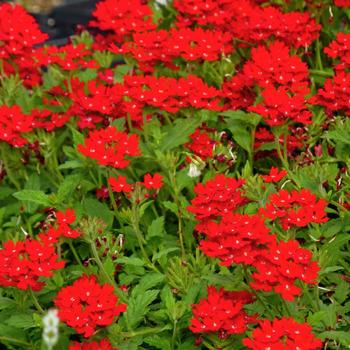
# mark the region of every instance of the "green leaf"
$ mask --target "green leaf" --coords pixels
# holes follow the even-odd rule
[[[48,195],[46,195],[43,191],[29,190],[23,190],[13,194],[13,196],[19,200],[23,201],[27,201],[36,203],[41,204],[45,206],[50,206],[51,202]]]
[[[163,256],[165,256],[169,254],[171,252],[177,251],[180,249],[177,247],[169,247],[171,248],[162,249],[157,253],[153,255],[152,260],[153,262],[159,259]]]
[[[159,146],[160,151],[165,152],[173,149],[189,141],[189,136],[194,133],[195,129],[199,126],[200,122],[198,119],[177,119],[174,124],[165,128],[166,134],[163,140]]]
[[[35,323],[33,319],[32,315],[17,313],[16,314],[12,316],[8,319],[6,320],[6,324],[10,326],[12,326],[18,328],[26,329],[30,328],[35,327]]]
[[[243,111],[239,110],[230,110],[220,113],[220,115],[228,117],[227,119],[226,119],[229,124],[232,121],[236,121],[243,122],[247,124],[249,124],[255,127],[257,126],[262,118],[258,114],[252,113],[247,113]]]
[[[137,285],[133,290],[131,295],[136,297],[139,293],[141,295],[146,291],[156,286],[164,281],[165,277],[163,274],[159,273],[147,273],[147,275],[142,277]]]
[[[134,328],[138,326],[147,314],[149,310],[149,306],[157,297],[159,293],[159,290],[148,290],[141,295],[139,294],[129,299],[128,304],[127,310],[124,314],[124,316],[127,320],[128,327]]]
[[[101,219],[106,223],[108,227],[111,227],[113,222],[113,214],[105,203],[101,203],[96,199],[92,198],[88,198],[83,201],[83,207],[87,215],[100,218]]]
[[[57,202],[59,203],[64,201],[70,197],[79,184],[80,180],[80,176],[78,175],[71,175],[66,177],[60,186],[57,193]]]
[[[153,220],[151,224],[148,228],[147,234],[146,236],[147,240],[152,238],[155,237],[163,237],[164,235],[164,217],[159,217],[154,220]]]
[[[115,261],[118,263],[127,265],[138,266],[144,266],[145,264],[143,260],[139,258],[133,257],[128,257],[124,256],[124,257],[119,258]]]
[[[157,335],[153,335],[146,338],[144,340],[145,343],[152,346],[157,349],[164,350],[171,350],[171,344],[169,339],[166,339],[161,337]]]
[[[176,215],[178,214],[178,208],[176,204],[176,203],[168,201],[163,201],[163,203],[162,203],[166,209],[167,209],[171,211]]]
[[[350,344],[350,334],[349,332],[341,331],[327,331],[320,334],[319,333],[319,337],[324,340],[326,339],[330,339],[335,340],[339,342],[343,345],[345,346],[349,346]]]

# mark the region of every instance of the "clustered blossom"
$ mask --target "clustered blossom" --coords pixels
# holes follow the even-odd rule
[[[330,111],[343,113],[348,117],[350,114],[350,107],[349,103],[350,95],[350,74],[343,71],[339,71],[332,79],[326,79],[325,83],[323,88],[319,89],[317,95],[310,99],[312,103],[323,106]]]
[[[291,192],[284,190],[272,194],[268,197],[268,201],[265,208],[259,208],[259,213],[270,220],[278,220],[278,221],[284,230],[290,229],[292,227],[304,227],[311,223],[323,223],[328,220],[325,211],[327,203],[324,199],[317,200],[316,196],[307,189],[302,189],[300,192],[295,190]]]
[[[34,120],[33,116],[29,115],[23,114],[19,106],[15,105],[11,107],[4,105],[0,106],[0,140],[6,142],[15,147],[20,147],[28,143],[27,139],[24,138],[22,134],[28,133],[33,130],[33,126]]]
[[[43,47],[35,50],[34,54],[34,58],[39,66],[56,65],[64,71],[71,71],[80,69],[95,68],[95,69],[100,67],[95,60],[91,58],[92,54],[92,51],[86,47],[83,43],[75,45],[71,43],[60,47],[53,46]]]
[[[21,55],[26,55],[31,52],[31,50],[34,46],[43,42],[48,38],[48,35],[41,32],[38,25],[33,17],[29,15],[23,7],[19,5],[14,5],[9,3],[5,3],[0,6],[0,58],[7,58],[12,55],[20,56]]]
[[[265,183],[276,183],[283,179],[287,174],[287,171],[285,170],[281,170],[281,171],[277,168],[272,166],[268,175],[263,175],[262,177]]]
[[[148,71],[152,71],[157,63],[162,63],[168,66],[172,66],[176,58],[180,57],[187,61],[203,60],[208,61],[214,61],[220,59],[222,54],[228,55],[233,52],[232,39],[229,34],[211,30],[204,30],[200,28],[191,29],[187,28],[173,29],[169,31],[163,30],[152,32],[137,33],[133,35],[133,40],[129,42],[124,43],[121,49],[115,48],[113,51],[124,54],[131,54],[134,59],[139,63],[141,70]]]
[[[291,120],[297,123],[304,124],[310,124],[311,122],[312,113],[307,109],[305,97],[301,94],[298,94],[290,96],[285,87],[279,87],[277,90],[273,87],[269,87],[262,92],[263,102],[255,106],[250,107],[249,110],[261,115],[269,126],[276,126],[285,124],[287,120]]]
[[[72,104],[66,113],[70,115],[78,118],[77,124],[81,128],[87,128],[94,129],[98,123],[104,123],[116,118],[125,116],[124,106],[122,101],[123,87],[119,85],[109,86],[110,85],[99,84],[94,80],[89,81],[86,85],[78,80],[73,80],[72,85],[72,90],[70,94],[70,97]]]
[[[350,7],[350,0],[334,0],[334,4],[337,6],[342,7]]]
[[[275,240],[275,236],[271,235],[269,229],[265,226],[264,222],[260,216],[256,215],[251,216],[242,214],[227,213],[219,223],[211,221],[206,224],[205,231],[206,239],[200,241],[200,248],[207,256],[219,258],[222,266],[227,266],[243,263],[249,265],[253,264]]]
[[[24,241],[13,242],[11,240],[4,243],[3,247],[0,251],[0,285],[7,287],[12,286],[24,290],[33,289],[31,290],[37,291],[41,290],[46,284],[42,281],[42,277],[52,277],[55,270],[62,269],[65,265],[64,261],[59,260],[59,257],[54,246],[50,243],[28,238]]]
[[[261,320],[258,327],[254,329],[253,333],[251,338],[246,338],[243,340],[243,344],[250,349],[255,350],[269,349],[274,350],[303,349],[301,350],[313,350],[322,348],[322,342],[312,334],[312,327],[305,323],[299,323],[291,318],[285,318],[279,319],[275,318],[273,321],[265,320]]]
[[[189,143],[185,144],[186,149],[187,148],[193,153],[198,156],[203,160],[205,160],[213,157],[213,153],[215,146],[218,142],[210,138],[209,134],[205,131],[207,130],[202,130],[198,128],[194,133],[189,136],[190,140],[191,140]]]
[[[104,339],[99,342],[97,341],[87,342],[81,343],[75,342],[69,346],[69,350],[116,350],[111,344],[109,340],[108,339]]]
[[[90,131],[88,136],[85,140],[84,146],[83,144],[78,145],[78,151],[85,156],[96,160],[100,165],[109,166],[119,169],[125,168],[130,164],[130,160],[126,159],[126,157],[134,157],[140,155],[140,151],[138,145],[138,136],[134,134],[128,134],[120,131],[116,128],[112,126],[108,126],[107,128],[99,130]]]
[[[214,28],[231,34],[233,38],[237,38],[249,43],[261,43],[273,37],[295,48],[309,46],[312,42],[318,38],[321,27],[308,13],[294,12],[284,13],[276,7],[271,6],[261,7],[248,0],[233,0],[235,1],[221,0],[208,2],[203,0],[199,1],[193,0],[176,0],[173,5],[178,12],[177,19],[177,25],[180,27],[188,27],[196,24],[205,27]]]
[[[195,333],[223,332],[228,335],[243,333],[245,332],[249,323],[255,322],[255,318],[248,316],[244,309],[244,305],[253,301],[253,298],[251,294],[247,292],[229,292],[222,289],[218,290],[213,286],[208,286],[208,295],[206,299],[202,299],[198,304],[192,305],[192,309],[193,317],[190,322],[190,330]]]
[[[250,284],[254,289],[268,292],[272,291],[276,293],[281,294],[282,298],[288,301],[293,301],[295,297],[301,294],[302,289],[295,285],[296,280],[300,280],[308,284],[315,284],[318,275],[319,269],[317,262],[311,262],[312,256],[311,251],[300,247],[297,241],[291,240],[287,242],[273,242],[268,248],[260,252],[259,259],[255,260],[253,264],[256,270],[252,276],[253,281]]]
[[[209,180],[204,184],[200,183],[195,186],[194,190],[196,197],[192,199],[191,204],[188,208],[189,211],[195,214],[195,217],[199,222],[196,227],[199,231],[205,230],[206,225],[209,220],[225,217],[228,213],[233,211],[242,205],[247,200],[243,197],[242,188],[245,180],[238,180],[228,177],[222,174],[218,174],[215,178]]]
[[[107,31],[111,31],[116,34],[115,39],[122,42],[124,38],[138,32],[142,32],[152,30],[156,27],[152,20],[152,13],[151,9],[148,5],[142,4],[142,1],[138,0],[132,0],[128,1],[120,0],[106,0],[98,3],[92,15],[96,19],[90,22],[90,26],[98,28]]]
[[[108,284],[101,285],[97,283],[95,276],[86,276],[86,275],[75,281],[73,285],[62,288],[57,295],[55,299],[55,304],[59,311],[59,316],[61,320],[71,327],[75,329],[77,333],[82,334],[87,338],[93,335],[97,327],[101,327],[107,326],[113,323],[116,317],[126,310],[126,304],[118,304],[118,297],[114,295],[114,288]]]
[[[125,76],[124,81],[124,93],[130,100],[125,102],[125,107],[133,119],[142,119],[142,109],[148,106],[158,108],[170,113],[177,113],[180,109],[189,108],[215,110],[221,110],[220,104],[221,100],[220,91],[213,87],[208,86],[203,80],[193,75],[190,75],[185,78],[171,78],[162,76],[158,78],[154,76]]]
[[[339,58],[341,64],[336,67],[337,68],[346,68],[350,67],[350,60],[349,56],[350,52],[350,34],[345,34],[340,32],[339,34],[338,32],[336,39],[330,43],[330,45],[324,49],[324,52],[330,57],[334,59]]]

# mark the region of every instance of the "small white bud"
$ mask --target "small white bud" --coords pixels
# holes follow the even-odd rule
[[[58,330],[60,320],[59,319],[58,314],[58,310],[56,309],[50,309],[47,314],[43,317],[42,322],[43,320],[43,332],[42,336],[43,340],[50,350],[51,349],[52,349],[55,344],[57,343],[59,335],[59,328]]]
[[[189,170],[187,175],[190,177],[197,177],[201,175],[201,170],[193,163],[191,163],[190,166]]]

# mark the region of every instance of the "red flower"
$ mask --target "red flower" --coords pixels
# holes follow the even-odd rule
[[[242,263],[247,264],[253,264],[267,248],[271,244],[275,241],[275,236],[271,235],[269,230],[265,225],[263,220],[257,215],[252,216],[240,214],[227,213],[223,218],[220,223],[210,222],[206,223],[205,231],[206,239],[200,242],[200,249],[208,256],[217,258],[221,260],[221,265],[225,266],[229,266],[234,263],[238,264]]]
[[[148,32],[137,33],[133,35],[133,41],[125,43],[120,50],[113,45],[113,51],[117,53],[121,53],[125,54],[130,53],[135,60],[139,62],[141,70],[148,71],[152,71],[157,63],[162,63],[168,66],[172,65],[174,59],[180,57],[187,61],[203,60],[210,61],[220,60],[222,54],[230,54],[233,50],[232,43],[232,39],[229,34],[211,30],[204,30],[200,28],[192,29],[187,28],[175,29],[168,31],[163,30]]]
[[[293,301],[295,297],[301,294],[301,289],[295,285],[295,281],[298,279],[308,284],[315,284],[319,269],[317,262],[311,262],[312,256],[311,251],[300,247],[297,241],[291,240],[287,242],[273,242],[268,249],[261,251],[260,258],[252,264],[256,269],[252,276],[253,280],[250,284],[255,290],[272,291],[281,294],[282,298],[288,301]]]
[[[77,231],[72,229],[69,225],[73,224],[76,220],[75,212],[74,209],[66,209],[66,212],[58,212],[56,213],[57,221],[57,232],[58,236],[63,236],[69,238],[76,238],[80,236],[80,233]]]
[[[307,64],[303,63],[298,55],[289,55],[289,48],[283,43],[277,41],[272,43],[271,43],[269,47],[261,46],[252,49],[251,54],[251,60],[246,63],[244,67],[243,72],[249,79],[253,79],[257,85],[263,88],[267,88],[273,85],[278,86],[285,86],[290,91],[296,91],[305,90],[309,83]]]
[[[295,349],[310,350],[321,349],[322,345],[321,340],[317,339],[312,333],[312,327],[305,323],[299,323],[290,318],[275,319],[272,322],[268,320],[263,320],[259,322],[259,326],[253,331],[252,338],[245,338],[243,341],[243,345],[247,346],[249,349],[258,350],[268,349],[272,350]]]
[[[116,192],[122,192],[127,193],[131,191],[132,191],[133,186],[127,183],[126,178],[126,177],[120,175],[117,179],[112,177],[108,179],[109,184],[111,185],[113,191]]]
[[[267,183],[276,183],[280,181],[282,179],[288,174],[286,170],[283,170],[279,171],[279,169],[275,167],[271,167],[269,175],[262,176],[263,180]]]
[[[337,6],[342,7],[350,7],[350,0],[334,0],[334,4]]]
[[[69,346],[69,350],[118,350],[115,348],[113,348],[109,340],[108,339],[104,339],[99,342],[95,341],[82,343],[75,342],[71,345]]]
[[[90,26],[96,27],[102,30],[112,31],[117,35],[118,41],[123,41],[123,37],[127,37],[136,32],[142,32],[155,29],[155,25],[152,20],[152,12],[150,7],[144,4],[139,0],[130,0],[126,1],[120,0],[105,0],[98,3],[92,15],[97,19],[90,22]]]
[[[211,139],[206,131],[200,129],[196,129],[194,133],[190,135],[191,142],[188,143],[184,145],[187,148],[202,159],[202,160],[206,160],[208,158],[212,158],[213,156],[213,151],[215,146],[218,142],[214,140]]]
[[[29,15],[23,7],[19,5],[15,5],[8,3],[0,5],[0,58],[7,58],[11,55],[19,56],[29,52],[32,47],[45,41],[48,37],[48,35],[41,32],[38,25],[35,21],[33,17]]]
[[[336,39],[330,43],[330,45],[324,49],[325,53],[332,58],[339,58],[342,64],[336,68],[346,68],[350,66],[350,57],[349,59],[350,51],[350,34],[345,34],[340,32],[339,34],[338,32]],[[350,5],[350,0],[349,2],[349,7]]]
[[[300,93],[290,96],[286,87],[280,87],[276,90],[272,85],[262,92],[263,102],[255,106],[250,107],[249,110],[261,115],[266,123],[270,126],[284,125],[289,119],[296,123],[307,124],[311,124],[312,113],[307,108],[304,93]]]
[[[294,190],[290,193],[286,190],[281,190],[277,193],[271,194],[268,198],[268,202],[265,208],[260,208],[259,213],[269,219],[274,220],[278,219],[283,229],[287,230],[293,226],[304,227],[311,223],[322,223],[327,221],[325,210],[327,203],[324,199],[317,200],[316,196],[306,189],[303,189],[299,192]]]
[[[11,107],[5,105],[1,105],[0,108],[0,140],[4,141],[15,147],[21,147],[29,142],[24,138],[22,134],[29,132],[33,130],[33,123],[34,119],[33,116],[23,114],[19,106],[15,105]]]
[[[230,212],[236,209],[244,203],[245,199],[242,195],[241,188],[244,184],[244,180],[237,180],[227,177],[222,174],[218,174],[216,177],[208,181],[204,184],[200,183],[195,186],[194,191],[197,195],[191,202],[191,206],[188,207],[188,211],[194,213],[196,220],[200,221],[196,228],[200,231],[205,231],[206,223],[210,220],[226,216]]]
[[[348,116],[350,115],[350,107],[349,103],[350,95],[350,73],[338,71],[335,76],[331,79],[326,79],[323,89],[319,89],[317,95],[312,97],[310,100],[311,103],[323,106],[327,109],[331,111],[338,111],[343,113]]]
[[[126,310],[126,304],[117,304],[118,298],[114,294],[114,290],[112,286],[107,284],[101,285],[96,282],[96,276],[84,276],[75,281],[73,285],[62,288],[57,295],[54,301],[59,310],[59,316],[61,320],[74,329],[80,334],[87,338],[93,334],[98,326],[107,326],[113,323],[116,317]]]
[[[253,296],[249,293],[244,291],[240,292],[228,292],[221,288],[218,292],[214,286],[208,286],[208,299],[202,299],[198,304],[192,305],[193,318],[191,319],[189,329],[194,333],[200,333],[223,332],[229,334],[227,335],[244,333],[247,328],[247,324],[254,322],[255,318],[248,316],[244,310],[244,305],[253,301]]]
[[[127,167],[131,162],[125,158],[127,156],[131,157],[140,155],[140,151],[138,147],[138,136],[131,134],[129,135],[123,132],[112,126],[110,126],[105,129],[91,131],[85,141],[84,145],[78,145],[78,151],[86,156],[96,160],[100,165],[109,166],[120,169]]]
[[[152,175],[148,173],[144,177],[143,186],[146,188],[151,190],[152,189],[156,190],[161,188],[163,185],[163,176],[158,173],[155,173],[152,178]]]
[[[3,247],[0,251],[0,285],[7,287],[10,286],[25,290],[30,289],[37,291],[41,290],[46,284],[40,280],[43,277],[50,277],[53,275],[53,271],[63,268],[65,264],[64,261],[60,261],[55,249],[51,243],[37,240],[28,239],[23,242],[18,242],[8,241],[3,244]]]

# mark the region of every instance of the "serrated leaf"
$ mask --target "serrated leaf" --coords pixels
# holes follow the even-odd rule
[[[257,114],[253,113],[247,113],[241,110],[237,110],[233,111],[234,110],[231,110],[220,113],[220,115],[228,117],[227,120],[229,123],[233,121],[234,120],[250,124],[255,127],[256,126],[257,126],[262,118]]]
[[[159,259],[163,256],[165,256],[172,252],[177,251],[180,249],[177,247],[169,247],[171,248],[162,249],[157,253],[153,255],[152,260],[153,261],[155,261]]]
[[[118,263],[124,264],[127,265],[140,266],[144,266],[145,264],[143,260],[139,258],[133,257],[128,257],[124,256],[124,257],[119,258],[115,261]]]
[[[43,191],[31,190],[23,190],[13,194],[13,196],[19,200],[23,201],[27,201],[36,203],[41,204],[45,206],[50,206],[51,202],[48,195],[46,195]]]
[[[157,335],[153,335],[146,338],[144,340],[145,343],[152,346],[157,349],[164,350],[171,350],[171,344],[169,339],[166,339],[161,337]]]
[[[178,210],[177,205],[173,202],[167,201],[163,201],[163,203],[162,203],[164,206],[166,208],[173,212],[173,213],[177,215],[178,214]]]
[[[335,340],[339,342],[343,345],[348,346],[350,345],[350,334],[349,332],[341,331],[327,331],[320,334],[319,333],[319,337],[324,340],[325,339],[330,339]]]
[[[104,203],[99,202],[97,199],[92,198],[88,198],[83,201],[83,207],[85,211],[86,214],[90,216],[97,217],[103,220],[107,225],[109,227],[112,225],[113,221],[113,214],[110,210],[108,206]]]
[[[138,295],[134,297],[129,299],[127,309],[125,313],[124,312],[124,317],[126,317],[129,327],[134,328],[139,325],[146,315],[149,310],[149,306],[157,297],[159,293],[159,290],[147,290],[142,295],[138,294]]]
[[[138,284],[133,290],[131,295],[136,297],[139,293],[141,295],[146,291],[152,288],[153,288],[164,281],[165,277],[163,274],[159,273],[147,273],[147,275],[143,276],[140,280]]]
[[[80,180],[80,176],[78,175],[71,175],[66,177],[60,186],[57,193],[57,202],[61,202],[67,199],[77,187],[79,184]]]
[[[26,329],[30,328],[35,327],[35,323],[33,319],[32,315],[24,314],[17,313],[6,320],[6,324],[17,328]]]
[[[152,238],[155,237],[162,237],[164,234],[164,217],[159,217],[154,220],[153,220],[151,224],[148,228],[146,238],[147,240]]]
[[[177,119],[174,124],[164,129],[167,131],[167,132],[163,140],[159,146],[160,151],[165,152],[173,149],[189,141],[189,137],[195,130],[199,125],[200,121],[196,119]]]

